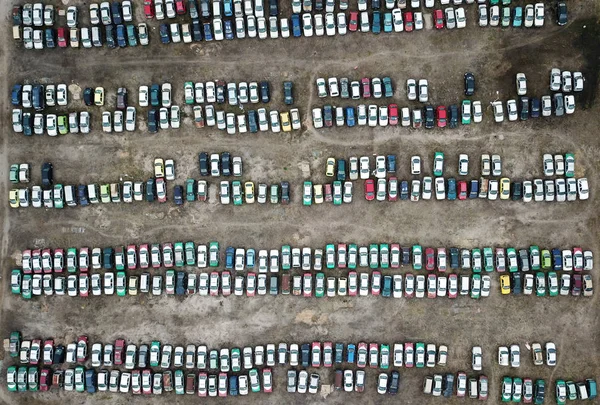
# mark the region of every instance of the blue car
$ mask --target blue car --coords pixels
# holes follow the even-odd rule
[[[447,189],[448,187],[447,194],[447,199],[450,200],[455,200],[457,195],[456,194],[456,180],[453,178],[449,178],[447,182]]]
[[[553,263],[553,270],[558,271],[562,270],[562,254],[559,248],[553,248],[551,252]]]
[[[387,171],[390,173],[395,173],[396,171],[396,155],[387,155],[387,160],[386,158],[387,166]]]
[[[232,0],[223,0],[224,14],[225,16],[229,17],[233,15],[233,13]]]
[[[114,26],[112,25],[108,25],[105,27],[105,31],[106,45],[107,43],[108,48],[112,49],[116,48],[116,44],[114,32]]]
[[[169,29],[167,24],[161,24],[159,28],[161,43],[165,44],[169,44],[171,42],[170,40]]]
[[[56,46],[55,36],[54,31],[52,28],[46,28],[45,31],[45,35],[46,47],[49,48],[55,48]]]
[[[87,189],[87,185],[78,185],[78,193],[79,205],[82,206],[87,206],[89,205]]]
[[[347,362],[352,364],[355,363],[355,354],[356,348],[355,344],[348,344],[347,347]]]
[[[229,395],[232,396],[237,396],[238,394],[238,376],[232,375],[233,376],[229,376]]]
[[[471,199],[478,198],[479,190],[479,184],[478,180],[471,180],[470,184],[470,188],[469,197]]]
[[[408,181],[404,180],[405,181],[401,181],[400,188],[400,199],[403,200],[408,200],[409,196],[409,194]]]
[[[192,24],[192,37],[195,42],[198,42],[202,40],[202,27],[199,21],[193,21]]]
[[[251,248],[248,248],[246,252],[246,266],[250,269],[254,268],[255,264],[255,250]]]
[[[212,41],[213,39],[211,24],[209,23],[205,23],[203,24],[204,30],[204,35],[205,41]]]
[[[522,23],[522,7],[518,6],[514,8],[513,13],[513,27],[521,27]]]
[[[115,1],[111,4],[111,8],[112,20],[114,24],[122,24],[121,5],[119,2]]]
[[[380,11],[375,10],[377,11],[373,11],[373,15],[372,30],[373,34],[379,34],[381,31],[381,15]]]
[[[235,249],[232,247],[230,246],[226,248],[226,269],[233,269],[234,263]]]
[[[20,105],[21,104],[22,96],[22,85],[18,84],[15,84],[12,89],[11,96],[11,103],[16,106]]]
[[[226,40],[230,40],[234,39],[234,34],[233,30],[232,21],[230,20],[224,20],[224,28],[225,38]]]
[[[126,37],[126,33],[125,26],[123,25],[117,25],[117,31],[116,29],[117,35],[117,43],[119,47],[123,48],[127,46]]]
[[[292,26],[292,33],[294,37],[301,37],[302,35],[300,16],[299,14],[292,14],[291,18]]]
[[[345,111],[346,111],[346,124],[348,127],[352,127],[356,125],[355,118],[355,112],[354,107],[348,106]]]
[[[392,17],[392,13],[388,12],[384,13],[384,25],[383,23],[384,31],[385,33],[389,33],[393,31],[393,24]]]
[[[95,370],[93,369],[89,369],[85,371],[85,385],[88,393],[95,393],[96,391],[96,379]]]
[[[255,110],[248,110],[248,123],[249,131],[252,133],[257,133],[258,131],[257,119],[257,115]]]

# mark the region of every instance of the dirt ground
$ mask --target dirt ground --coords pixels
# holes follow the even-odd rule
[[[34,184],[40,184],[40,165],[47,160],[54,163],[55,181],[67,184],[149,179],[154,157],[176,159],[178,185],[188,177],[199,178],[197,153],[229,151],[244,158],[244,179],[269,183],[287,180],[292,184],[292,203],[288,207],[267,205],[223,206],[216,202],[216,182],[212,182],[209,202],[177,206],[140,203],[57,210],[0,208],[3,230],[0,237],[2,273],[0,331],[7,338],[10,330],[21,330],[26,337],[53,338],[65,344],[81,334],[105,343],[122,337],[135,344],[159,340],[173,344],[202,343],[214,348],[285,342],[302,343],[318,340],[349,343],[422,341],[448,345],[451,351],[446,369],[401,369],[400,393],[395,399],[404,404],[463,403],[464,399],[439,400],[422,395],[421,386],[425,374],[465,371],[470,376],[471,346],[483,346],[484,372],[490,379],[490,404],[499,403],[502,375],[546,379],[546,404],[554,404],[554,379],[600,379],[600,324],[598,290],[592,299],[565,297],[501,297],[496,274],[491,297],[477,301],[468,298],[406,301],[369,297],[318,299],[287,297],[162,297],[42,298],[27,302],[10,295],[9,275],[22,249],[37,247],[103,246],[195,240],[198,244],[217,239],[222,245],[272,249],[287,244],[317,248],[333,242],[395,242],[436,247],[530,246],[557,247],[582,246],[600,256],[597,184],[600,180],[598,80],[600,65],[600,9],[594,1],[569,2],[569,25],[559,28],[549,10],[542,30],[475,26],[476,6],[468,6],[467,29],[374,35],[355,33],[346,36],[269,40],[250,39],[197,44],[159,44],[157,21],[151,21],[151,46],[123,49],[60,49],[28,52],[7,39],[1,43],[2,145],[0,149],[1,201],[8,201],[10,163],[30,162]],[[478,177],[481,153],[499,153],[503,159],[503,173],[514,180],[542,177],[542,153],[576,153],[577,176],[589,178],[590,200],[565,204],[488,201],[368,202],[362,196],[363,183],[357,181],[352,205],[301,206],[302,164],[309,164],[313,182],[325,182],[325,158],[385,154],[398,155],[398,179],[408,179],[410,155],[418,154],[424,159],[424,172],[429,174],[435,150],[445,152],[447,173],[455,175],[459,152],[471,155],[471,173]],[[181,130],[108,134],[99,131],[102,108],[90,107],[93,131],[88,135],[25,137],[10,130],[10,87],[24,81],[73,85],[72,89],[104,85],[113,111],[118,87],[127,86],[132,104],[136,106],[138,85],[170,82],[185,117]],[[393,102],[408,107],[404,87],[407,78],[428,78],[433,105],[458,103],[462,100],[464,72],[472,71],[478,80],[475,99],[487,106],[483,123],[455,129],[425,131],[402,128],[348,128],[312,130],[308,113],[314,107],[338,100],[316,98],[314,82],[317,77],[392,77],[396,90]],[[304,119],[304,128],[289,135],[266,133],[229,136],[215,129],[194,129],[191,108],[183,104],[183,82],[215,80],[272,82],[272,108],[283,108],[282,81],[294,80],[295,102]],[[527,74],[529,95],[547,95],[550,68],[584,72],[585,91],[578,95],[575,115],[493,124],[490,101],[516,98],[514,80],[517,71]],[[376,370],[367,370],[367,390],[364,394],[335,392],[325,397],[286,393],[284,367],[277,366],[274,394],[256,394],[240,399],[206,399],[202,402],[274,404],[349,403],[379,404],[391,400],[375,393]],[[1,365],[0,404],[108,403],[196,403],[196,396],[135,397],[128,395],[45,393],[18,395],[6,392],[5,371],[11,360]],[[557,367],[533,367],[526,343],[554,341],[559,349]],[[522,367],[516,370],[497,366],[497,346],[521,343]],[[10,2],[2,2],[3,31],[9,39]],[[87,110],[70,92],[68,112]],[[323,382],[333,383],[334,369],[319,369]],[[597,268],[591,273],[597,290],[600,286]],[[138,106],[138,127],[147,112]],[[138,5],[136,22],[145,20]],[[282,15],[291,15],[286,3]]]

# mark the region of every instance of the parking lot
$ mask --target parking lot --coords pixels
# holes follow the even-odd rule
[[[156,340],[178,344],[192,343],[218,347],[321,341],[393,343],[407,341],[435,342],[450,347],[448,366],[435,372],[471,371],[471,346],[483,346],[483,372],[490,380],[490,404],[500,403],[500,386],[503,375],[546,379],[546,404],[554,404],[554,379],[600,378],[598,291],[592,298],[500,296],[497,274],[492,273],[492,295],[484,300],[417,300],[345,297],[298,299],[285,296],[231,297],[96,297],[92,300],[55,297],[25,302],[9,293],[9,270],[18,266],[22,249],[55,246],[97,247],[192,240],[199,244],[218,239],[223,245],[278,249],[282,245],[324,247],[327,242],[354,242],[362,245],[385,241],[404,245],[477,247],[482,246],[582,246],[600,255],[599,207],[595,191],[600,175],[598,128],[600,9],[591,1],[569,2],[569,24],[561,28],[554,23],[554,12],[548,9],[543,29],[478,28],[475,7],[467,5],[467,29],[377,35],[356,33],[346,36],[210,42],[160,45],[157,22],[149,20],[150,46],[120,49],[62,49],[27,51],[7,40],[0,45],[3,75],[0,82],[3,130],[0,152],[3,202],[0,206],[3,228],[0,238],[2,274],[0,329],[4,338],[14,329],[28,336],[69,341],[84,333],[94,342],[124,338],[135,344]],[[589,178],[590,200],[565,203],[501,203],[488,200],[367,202],[363,196],[363,181],[356,183],[353,204],[302,206],[302,181],[325,182],[325,159],[368,155],[397,154],[397,179],[410,178],[410,155],[421,155],[425,173],[430,173],[435,150],[445,153],[447,172],[456,176],[459,153],[470,155],[472,179],[479,173],[479,157],[483,152],[502,155],[504,176],[514,179],[541,178],[543,153],[575,153],[577,177]],[[207,203],[169,204],[100,204],[84,209],[9,209],[7,172],[12,163],[29,162],[32,168],[32,184],[41,184],[40,168],[43,162],[53,162],[55,181],[64,184],[108,183],[127,180],[144,181],[152,176],[154,158],[175,159],[178,177],[168,185],[183,184],[188,177],[199,179],[198,152],[229,152],[244,159],[244,180],[269,183],[290,181],[292,202],[288,205],[248,204],[239,207],[220,205],[215,194],[218,181],[208,178],[212,190]],[[312,128],[311,109],[325,103],[317,97],[315,83],[317,77],[391,77],[395,87],[394,103],[415,108],[422,105],[405,99],[405,79],[428,79],[432,105],[459,104],[463,97],[463,74],[472,71],[478,81],[474,98],[484,104],[484,122],[461,127],[429,130],[398,127]],[[295,103],[303,120],[302,131],[229,135],[214,128],[194,128],[191,106],[184,105],[183,83],[218,79],[231,82],[268,80],[272,87],[270,109],[284,110],[282,81],[293,80]],[[10,87],[25,82],[68,84],[70,92],[69,111],[90,111],[92,118],[91,133],[28,137],[10,132]],[[494,124],[489,102],[516,98],[515,73],[525,72],[530,95],[547,95],[551,67],[583,72],[586,81],[573,115]],[[182,106],[182,127],[149,134],[145,129],[146,109],[138,109],[138,129],[134,132],[104,134],[101,130],[101,111],[114,109],[117,87],[127,87],[136,106],[138,86],[171,82],[175,104]],[[367,370],[367,388],[363,394],[338,392],[309,396],[286,393],[285,367],[274,369],[274,393],[206,401],[213,403],[301,404],[310,403],[383,403],[391,399],[375,393],[376,370]],[[19,395],[0,389],[0,402],[18,404],[80,402],[85,404],[163,403],[166,399],[184,403],[198,402],[195,396],[140,397],[106,394],[89,395],[59,392]],[[405,404],[461,403],[470,399],[453,397],[449,400],[423,396],[422,381],[431,369],[400,369],[400,390],[395,400]],[[559,352],[557,367],[534,367],[525,344],[554,341]],[[520,369],[498,367],[497,347],[519,342],[524,353]],[[103,86],[108,94],[106,107],[86,107],[80,98],[83,88]],[[319,369],[322,385],[333,384],[334,369]],[[11,3],[0,4],[1,15],[10,16]],[[600,285],[596,269],[591,272],[596,290]],[[141,7],[136,8],[137,22],[145,21]],[[226,111],[241,112],[238,107],[225,106]],[[287,2],[280,13],[291,15]],[[4,388],[6,363],[0,377]],[[6,16],[2,28],[7,32],[9,23]]]

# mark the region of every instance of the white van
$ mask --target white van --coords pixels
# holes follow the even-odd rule
[[[111,198],[111,202],[115,203],[117,202],[121,202],[120,184],[118,183],[112,183],[110,186]]]
[[[150,274],[145,272],[141,274],[140,279],[140,292],[144,293],[148,293],[149,292],[150,284]]]
[[[78,48],[79,46],[79,33],[78,28],[71,28],[70,31],[70,37],[69,35],[70,41],[70,47],[74,48]]]
[[[428,395],[432,393],[433,385],[433,378],[430,376],[426,376],[424,380],[423,387],[423,393]]]
[[[99,203],[98,194],[98,186],[95,184],[87,184],[88,198],[90,202],[90,203],[94,204]]]
[[[64,188],[65,197],[65,201],[68,206],[73,207],[77,206],[75,186],[69,185],[65,185]]]
[[[86,27],[82,27],[84,28],[81,28],[81,42],[83,47],[86,48],[92,48],[92,44],[90,36],[90,29]]]
[[[102,42],[102,38],[100,28],[97,26],[92,26],[91,31],[92,43],[94,47],[102,47],[103,43]]]
[[[467,275],[461,275],[460,290],[460,295],[469,295],[470,285],[470,277]]]

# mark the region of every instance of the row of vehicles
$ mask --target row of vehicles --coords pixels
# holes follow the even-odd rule
[[[545,10],[544,3],[536,3],[534,4],[527,4],[524,8],[520,6],[516,6],[512,8],[508,6],[500,8],[500,5],[491,5],[488,13],[488,6],[485,4],[478,4],[478,23],[480,27],[492,26],[513,27],[524,27],[528,28],[535,27],[543,27]]]
[[[550,367],[556,366],[557,362],[557,350],[556,345],[552,342],[547,342],[545,345],[545,357],[540,343],[535,342],[531,344],[531,352],[534,365],[539,366],[544,364],[544,356],[545,358],[545,364]],[[513,344],[509,346],[500,346],[498,349],[498,363],[500,366],[518,368],[521,364],[521,352],[519,344]]]
[[[497,247],[472,248],[436,248],[385,243],[362,246],[352,243],[327,244],[325,249],[305,247],[301,248],[284,245],[279,249],[270,250],[227,246],[223,258],[218,241],[211,241],[208,245],[185,242],[144,244],[102,248],[72,247],[65,250],[61,248],[27,249],[22,251],[21,264],[24,274],[44,274],[81,271],[86,274],[90,269],[121,270],[132,270],[164,267],[168,268],[188,266],[202,268],[223,266],[226,270],[268,272],[274,273],[296,269],[306,271],[312,270],[369,268],[374,270],[412,266],[413,270],[421,270],[445,272],[449,270],[468,270],[476,273],[485,272],[522,272],[546,270],[579,272],[592,270],[594,266],[593,251],[575,247],[571,249],[541,249],[535,245],[521,249]]]
[[[504,376],[502,381],[501,396],[502,402],[516,402],[533,403],[537,405],[540,405],[544,403],[546,391],[546,385],[544,379],[539,379],[534,382],[531,378],[510,377]]]
[[[348,78],[343,78],[331,77],[326,80],[323,78],[316,78],[317,94],[319,98],[332,97],[339,97],[343,99],[347,99],[351,98],[355,100],[361,99],[372,98],[379,99],[383,97],[388,98],[394,96],[394,90],[391,78],[386,76],[382,79],[377,77],[372,78],[366,77],[362,78],[360,82],[356,80],[350,82]]]
[[[468,377],[465,372],[460,371],[455,375],[451,373],[443,374],[437,374],[425,376],[423,383],[423,394],[430,395],[437,397],[443,396],[449,398],[454,394],[458,397],[466,397],[468,392],[468,397],[474,399],[487,400],[489,392],[489,381],[487,376],[483,375]]]
[[[517,295],[532,295],[534,291],[537,297],[550,296],[566,296],[568,295],[589,297],[593,295],[593,284],[591,274],[572,274],[564,273],[559,276],[558,272],[552,271],[545,273],[541,271],[536,272],[524,274],[518,273],[513,273],[509,275],[500,275],[500,282],[501,294],[506,295],[510,294]]]
[[[12,117],[13,123],[13,131],[16,133],[22,133],[26,136],[41,135],[45,133],[49,136],[54,136],[79,133],[84,134],[88,134],[91,129],[91,115],[88,111],[76,112],[72,112],[67,115],[59,114],[48,114],[24,112],[20,109],[13,109]],[[123,132],[123,114],[119,110],[120,115],[118,118],[115,111],[115,132]],[[129,132],[131,125],[135,126],[135,119],[132,125],[128,121],[126,127]]]
[[[68,106],[68,89],[66,84],[62,83],[57,85],[53,84],[14,84],[11,91],[11,104],[16,107],[21,107],[25,109],[33,108],[37,111],[42,111],[47,107],[64,106]]]
[[[540,98],[535,97],[521,96],[518,100],[512,99],[506,101],[506,114],[503,101],[495,101],[491,103],[495,122],[498,123],[503,122],[506,116],[512,122],[519,120],[524,121],[530,118],[539,118],[541,113],[541,117],[548,117],[553,114],[558,117],[575,113],[575,96],[571,94],[565,96],[561,93],[555,93],[551,96],[546,94]]]
[[[242,82],[238,83],[232,82],[226,83],[221,80],[215,81],[208,81],[207,83],[186,81],[184,84],[184,96],[186,104],[194,104],[213,103],[222,104],[227,103],[232,106],[247,104],[269,103],[271,99],[270,85],[268,81],[254,82]],[[292,96],[293,84],[290,80],[283,83],[284,89],[284,98],[285,104],[289,105],[293,104],[293,94]],[[148,86],[140,86],[140,106],[148,106]],[[157,106],[159,102],[155,102],[155,98],[151,96],[152,102],[152,106]]]

